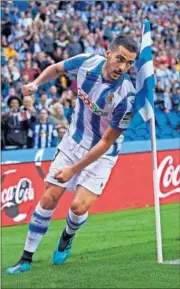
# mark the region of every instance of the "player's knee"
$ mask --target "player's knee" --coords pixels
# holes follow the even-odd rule
[[[76,200],[72,202],[70,207],[72,212],[77,215],[81,215],[85,214],[88,210],[88,209],[85,202],[80,201],[76,201]]]
[[[44,209],[54,209],[56,205],[54,201],[54,200],[51,195],[45,195],[41,198],[40,203],[41,207]]]
[[[55,194],[53,194],[51,190],[47,190],[51,188],[51,187],[48,183],[46,186],[46,190],[42,198],[41,199],[40,203],[42,207],[42,208],[47,209],[54,209],[56,206],[58,202],[58,198],[57,197]]]

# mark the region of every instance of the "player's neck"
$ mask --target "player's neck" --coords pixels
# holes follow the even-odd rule
[[[102,70],[102,78],[104,81],[111,82],[111,80],[108,76],[106,68],[106,61],[103,65]]]
[[[115,80],[113,80],[108,76],[106,67],[107,63],[105,62],[102,68],[102,78],[104,82],[110,82],[110,83],[114,81]]]

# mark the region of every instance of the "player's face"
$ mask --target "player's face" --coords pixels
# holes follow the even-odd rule
[[[122,46],[118,46],[114,51],[108,50],[107,49],[106,56],[107,60],[104,67],[104,73],[107,79],[112,81],[117,79],[119,78],[129,70],[135,59],[137,55],[136,53],[132,52],[131,52]]]

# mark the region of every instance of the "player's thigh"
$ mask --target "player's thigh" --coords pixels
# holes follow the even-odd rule
[[[50,208],[54,208],[57,204],[60,198],[68,186],[68,182],[66,183],[61,183],[56,179],[54,178],[55,174],[59,171],[64,167],[72,166],[74,163],[72,152],[68,149],[68,144],[67,147],[67,154],[62,151],[58,147],[53,160],[50,166],[49,171],[47,175],[45,180],[46,182],[46,189],[42,199],[41,202],[43,205],[43,207]]]
[[[58,203],[59,200],[63,194],[65,190],[65,188],[46,182],[46,186],[45,191],[40,201],[40,205],[45,209],[54,209]]]
[[[111,174],[112,170],[115,165],[117,161],[118,157],[114,157],[103,155],[102,157],[90,165],[88,166],[81,172],[79,177],[77,181],[77,185],[80,185],[84,187],[91,192],[96,195],[101,195]]]
[[[73,197],[70,207],[73,212],[78,215],[81,215],[87,212],[88,210],[97,198],[98,196],[93,193],[86,188],[78,184],[77,189]]]
[[[68,182],[66,183],[61,183],[56,179],[54,178],[55,174],[65,167],[69,167],[73,165],[75,162],[72,149],[70,150],[67,142],[67,147],[66,152],[64,152],[59,148],[58,147],[54,157],[54,158],[51,164],[47,175],[45,181],[49,183],[60,187],[67,188],[68,184]]]

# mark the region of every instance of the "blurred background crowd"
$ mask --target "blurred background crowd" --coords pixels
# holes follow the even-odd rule
[[[62,74],[56,79],[41,86],[36,94],[22,98],[21,86],[34,80],[47,66],[81,53],[88,53],[104,55],[110,41],[117,35],[123,33],[131,35],[140,45],[143,20],[147,15],[151,23],[153,43],[152,47],[156,79],[156,87],[154,92],[155,102],[156,124],[157,128],[156,133],[157,138],[179,138],[180,126],[179,116],[180,106],[180,94],[179,79],[180,67],[179,60],[180,56],[179,49],[178,29],[180,24],[179,5],[177,1],[172,2],[166,1],[44,1],[1,1],[1,20],[2,24],[1,49],[1,91],[2,137],[1,141],[2,149],[54,147],[61,140],[71,121],[71,117],[76,103],[76,81],[73,77]],[[132,127],[125,133],[125,140],[129,141],[138,140],[144,140],[149,138],[148,124],[144,124],[138,131]],[[130,70],[130,77],[135,85],[136,69],[135,64]]]

